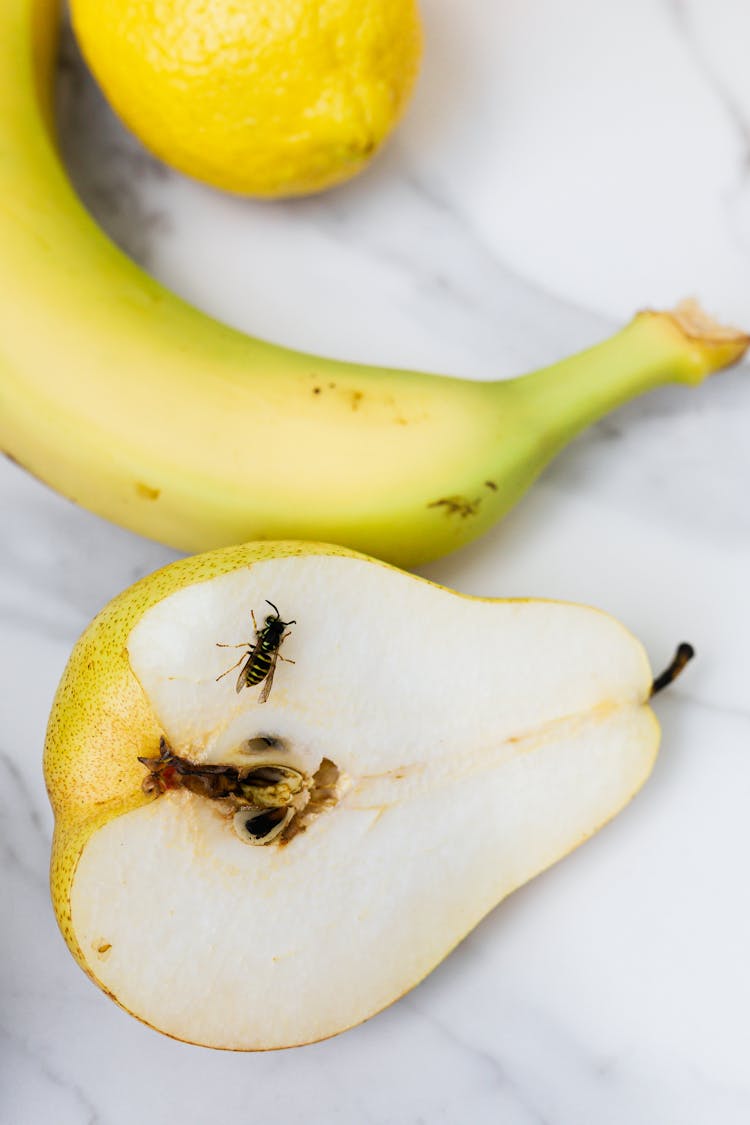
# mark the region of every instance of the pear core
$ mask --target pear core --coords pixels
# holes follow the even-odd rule
[[[493,601],[465,598],[362,557],[322,553],[265,559],[181,588],[145,610],[127,637],[127,658],[170,752],[206,776],[226,776],[239,787],[254,769],[275,767],[305,779],[300,789],[268,808],[283,808],[287,824],[265,847],[247,846],[235,818],[256,799],[196,792],[182,784],[155,788],[126,811],[116,811],[89,835],[78,858],[70,894],[70,925],[89,974],[124,1007],[162,1032],[196,1043],[232,1049],[264,1049],[317,1041],[363,1021],[413,987],[505,896],[590,836],[622,807],[648,777],[658,747],[658,726],[648,705],[653,678],[643,648],[618,622],[590,608],[545,601]],[[283,650],[295,663],[278,663],[268,702],[260,703],[258,686],[237,692],[220,643],[241,643],[252,637],[251,610],[262,611],[267,598],[297,623]],[[161,753],[156,734],[150,758]]]

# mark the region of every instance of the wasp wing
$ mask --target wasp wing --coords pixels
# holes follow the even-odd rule
[[[236,684],[236,693],[238,694],[242,691],[243,687],[247,686],[246,681],[246,675],[252,663],[254,648],[247,656],[242,665]]]
[[[262,689],[258,699],[258,703],[265,703],[269,697],[272,685],[276,667],[278,655],[278,650],[273,655],[267,676],[264,681]]]

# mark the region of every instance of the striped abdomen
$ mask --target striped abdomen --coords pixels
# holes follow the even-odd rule
[[[256,646],[244,670],[244,681],[247,686],[257,685],[265,679],[269,672],[278,646],[272,642],[261,641]]]

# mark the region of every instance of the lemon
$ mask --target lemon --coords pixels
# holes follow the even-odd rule
[[[313,193],[353,176],[366,164],[398,121],[415,81],[421,50],[421,25],[416,0],[72,0],[74,24],[84,55],[115,111],[150,150],[169,165],[197,179],[233,192],[268,197]]]

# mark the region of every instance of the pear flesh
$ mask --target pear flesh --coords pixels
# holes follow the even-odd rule
[[[109,820],[90,835],[77,862],[69,904],[72,927],[89,972],[124,1007],[162,1032],[194,1043],[233,1049],[275,1048],[319,1040],[361,1022],[413,987],[506,895],[588,838],[626,803],[648,777],[658,748],[658,725],[648,705],[653,678],[642,646],[618,622],[591,608],[545,601],[490,601],[467,598],[362,558],[322,554],[268,559],[173,592],[144,612],[127,638],[127,656],[172,753],[193,764],[245,771],[276,765],[306,779],[303,799],[292,797],[287,826],[265,846],[251,846],[237,829],[237,800],[211,800],[178,785]],[[244,652],[216,646],[254,640],[250,609],[262,627],[269,600],[294,624],[280,649],[272,690],[263,704],[258,686],[235,691],[236,673],[218,678]]]

